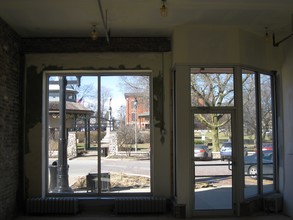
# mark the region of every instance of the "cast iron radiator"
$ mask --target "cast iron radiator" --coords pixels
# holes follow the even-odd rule
[[[55,214],[76,214],[78,211],[78,199],[76,198],[55,198],[49,197],[47,198],[31,198],[27,199],[26,204],[26,211],[28,215],[36,215]]]
[[[115,201],[115,205],[114,212],[117,214],[127,214],[135,213],[139,214],[148,213],[165,213],[166,211],[166,198],[162,197],[129,197],[125,198],[116,198]]]

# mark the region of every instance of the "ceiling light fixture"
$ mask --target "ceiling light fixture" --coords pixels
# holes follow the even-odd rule
[[[93,25],[93,27],[90,35],[92,39],[93,40],[97,40],[98,36],[98,34],[96,30],[96,25]]]
[[[270,40],[270,36],[269,32],[268,27],[265,27],[265,40],[268,41]]]
[[[162,5],[160,9],[160,13],[162,17],[166,17],[168,14],[168,9],[166,5],[165,4],[166,0],[162,0]]]

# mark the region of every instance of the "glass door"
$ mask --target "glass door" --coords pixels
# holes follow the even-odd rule
[[[194,118],[193,129],[194,144],[193,148],[194,156],[194,210],[199,211],[232,210],[233,198],[232,168],[233,160],[233,154],[234,148],[232,134],[232,113],[217,113],[194,113],[193,118]]]

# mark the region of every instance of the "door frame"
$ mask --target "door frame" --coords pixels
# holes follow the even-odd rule
[[[209,215],[207,216],[220,215],[237,215],[238,211],[239,203],[239,187],[242,187],[239,184],[239,178],[242,174],[243,177],[243,170],[241,174],[237,172],[239,167],[242,163],[237,162],[239,157],[239,152],[241,152],[240,148],[236,149],[236,147],[235,147],[232,150],[232,199],[231,210],[227,209],[223,210],[219,209],[213,210],[193,210],[193,215],[196,216]],[[199,107],[201,108],[196,107],[192,107],[191,114],[191,118],[194,118],[194,114],[209,114],[216,113],[231,114],[231,130],[232,136],[231,141],[234,145],[232,146],[240,146],[236,138],[236,133],[238,133],[236,128],[236,124],[237,124],[235,115],[236,115],[236,107]],[[190,185],[194,186],[195,172],[194,160],[192,160],[191,166],[194,175],[189,179],[194,183]],[[195,196],[194,189],[191,189],[194,195],[192,201],[194,208],[195,204]],[[193,128],[193,119],[191,127]],[[191,147],[193,151],[193,146],[191,146]],[[194,135],[191,136],[194,138]]]
[[[173,74],[172,78],[174,83],[173,88],[174,103],[173,116],[175,133],[173,139],[174,154],[176,155],[176,162],[173,171],[176,175],[175,184],[176,196],[174,197],[178,205],[179,204],[184,204],[186,208],[186,217],[199,216],[197,215],[217,216],[221,215],[221,212],[211,213],[213,212],[194,213],[194,172],[193,149],[189,146],[193,146],[193,113],[206,113],[209,111],[227,112],[232,113],[234,125],[242,125],[240,126],[234,126],[233,141],[235,146],[242,146],[241,149],[244,148],[243,133],[243,111],[241,107],[243,103],[242,100],[242,73],[241,75],[242,65],[208,65],[176,64],[173,70]],[[190,84],[190,68],[201,66],[219,68],[226,67],[224,68],[230,67],[234,68],[233,72],[234,76],[234,105],[232,106],[213,107],[212,109],[209,107],[191,107],[190,90],[189,88]],[[233,210],[228,214],[233,215],[240,216],[240,206],[244,201],[244,167],[243,163],[244,159],[244,151],[237,150],[237,154],[234,150],[233,187],[234,192],[233,197]],[[226,211],[223,215],[227,215]]]

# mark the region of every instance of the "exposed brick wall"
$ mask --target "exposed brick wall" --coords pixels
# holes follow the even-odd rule
[[[21,133],[20,134],[21,126],[21,116],[20,118],[22,101],[21,92],[22,77],[20,73],[21,68],[20,49],[21,42],[19,37],[0,17],[0,175],[1,173],[0,182],[0,219],[13,219],[17,212],[16,208],[19,196],[19,189],[21,184],[19,180],[20,176],[19,173],[21,145],[20,143]]]

